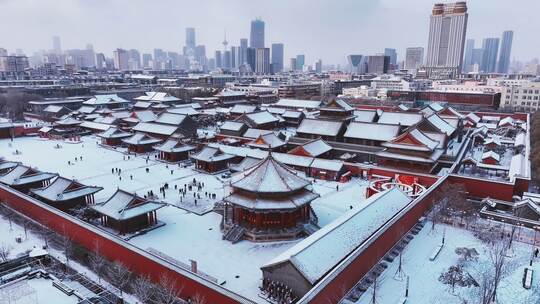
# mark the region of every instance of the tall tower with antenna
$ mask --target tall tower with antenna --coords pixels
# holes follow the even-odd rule
[[[227,49],[228,42],[226,36],[226,30],[224,30],[224,39],[222,43],[224,47],[224,51],[228,50]]]

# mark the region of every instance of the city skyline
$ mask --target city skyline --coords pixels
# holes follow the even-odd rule
[[[175,7],[188,5],[167,0],[158,1],[152,5],[142,1],[130,1],[129,6],[125,0],[105,2],[109,12],[98,10],[84,1],[70,1],[54,12],[46,5],[49,1],[21,1],[5,0],[0,2],[0,17],[7,22],[28,13],[33,16],[25,16],[25,27],[21,29],[24,40],[9,34],[9,28],[0,29],[0,33],[4,38],[1,46],[13,52],[20,48],[29,56],[39,49],[52,50],[52,36],[62,37],[62,50],[82,48],[88,43],[92,43],[96,52],[103,52],[109,57],[116,48],[137,49],[142,53],[151,53],[155,47],[180,53],[185,43],[185,28],[194,27],[197,33],[197,44],[205,45],[209,53],[222,49],[223,30],[227,28],[227,37],[230,46],[239,45],[240,39],[250,37],[250,22],[260,17],[265,23],[265,44],[285,43],[285,58],[294,57],[298,54],[306,54],[306,64],[313,64],[319,57],[326,63],[344,64],[348,54],[372,54],[384,52],[384,48],[396,48],[399,62],[404,60],[406,47],[426,47],[429,20],[426,16],[431,10],[434,1],[420,0],[413,8],[394,0],[369,1],[361,3],[345,2],[340,8],[332,8],[330,3],[319,1],[309,6],[302,0],[286,4],[292,8],[305,6],[306,14],[297,14],[295,22],[282,22],[294,19],[288,10],[279,10],[279,17],[271,13],[283,6],[274,3],[240,1],[226,5],[213,1],[199,1],[191,14],[180,14],[173,18],[175,9],[159,10],[160,6]],[[524,48],[527,41],[523,38],[533,31],[535,20],[524,22],[523,17],[511,18],[512,13],[505,9],[503,0],[495,0],[488,15],[479,1],[468,1],[470,18],[466,38],[498,37],[505,30],[513,30],[515,34],[511,58],[527,60],[537,57],[534,47]],[[140,20],[136,17],[153,10],[163,15],[159,24],[145,24],[144,28],[135,26]],[[411,21],[397,27],[384,16],[385,11],[391,16],[398,14]],[[485,24],[486,19],[498,17],[513,21],[509,24],[500,25],[492,22]],[[358,7],[362,8],[358,13],[358,18],[336,18]],[[116,15],[116,23],[102,21],[110,14]],[[540,7],[538,3],[529,0],[531,7]],[[351,39],[351,30],[355,32],[355,36],[363,39]],[[309,10],[316,10],[318,15],[309,14]],[[204,16],[212,15],[211,24]],[[32,5],[32,11],[24,10],[28,5]],[[113,35],[100,35],[105,30]],[[318,39],[313,39],[312,33],[317,33]],[[79,31],[72,31],[73,26],[78,27]],[[47,25],[42,19],[47,15]],[[227,14],[234,9],[236,14]],[[293,26],[297,22],[304,26]],[[33,17],[37,12],[42,15]],[[402,35],[403,30],[409,34]],[[66,21],[59,23],[57,19]]]

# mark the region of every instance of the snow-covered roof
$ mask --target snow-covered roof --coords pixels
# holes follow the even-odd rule
[[[176,126],[179,126],[186,119],[187,115],[177,114],[165,112],[160,115],[155,122],[158,123]]]
[[[96,112],[96,108],[94,107],[88,106],[84,106],[84,105],[80,107],[77,111],[83,114],[90,114],[94,112],[95,110]]]
[[[62,106],[52,105],[50,105],[43,109],[44,112],[55,113],[57,113],[61,111],[64,107]]]
[[[103,95],[96,95],[88,100],[84,101],[83,104],[86,105],[103,105],[112,104],[125,103],[129,103],[131,102],[127,100],[120,97],[116,94],[107,94]]]
[[[301,148],[311,156],[314,157],[324,154],[332,150],[332,147],[329,145],[323,140],[319,138],[320,139],[315,139],[308,142],[299,147],[295,148],[294,150]]]
[[[416,128],[407,131],[389,142],[382,143],[383,146],[391,148],[396,148],[409,150],[424,151],[431,151],[435,149],[439,144],[438,142],[432,139]]]
[[[393,124],[398,124],[402,126],[410,126],[414,125],[422,120],[423,118],[422,114],[418,113],[400,112],[383,112],[378,119],[378,123]]]
[[[145,111],[137,111],[133,112],[132,117],[133,117],[137,118],[139,122],[152,122],[156,120],[157,118],[156,114],[151,111],[147,110],[143,110]]]
[[[501,144],[501,140],[499,136],[490,136],[485,140],[483,144],[486,145],[494,144],[498,146],[502,145]]]
[[[88,186],[80,184],[72,180],[67,179],[59,176],[53,182],[46,186],[41,188],[31,189],[32,193],[40,197],[50,201],[67,201],[73,199],[96,193],[104,188],[100,187]]]
[[[105,124],[110,124],[108,125],[114,124],[117,120],[117,118],[112,116],[103,117],[99,116],[101,117],[96,118],[93,122]],[[85,117],[88,118],[88,117],[89,116]]]
[[[191,159],[192,158],[196,160],[207,162],[222,161],[231,159],[235,157],[236,156],[226,153],[222,152],[219,148],[209,147],[211,146],[205,146],[202,150],[195,154],[191,155]]]
[[[267,134],[261,135],[257,138],[248,144],[250,146],[260,148],[270,148],[272,149],[284,146],[287,143],[278,137],[272,132]]]
[[[499,127],[503,126],[507,126],[509,125],[513,126],[514,124],[514,120],[511,116],[507,116],[499,121],[498,125]]]
[[[167,93],[163,92],[145,92],[145,95],[140,96],[133,99],[140,101],[165,102],[173,102],[181,100]],[[156,76],[152,76],[153,79]]]
[[[331,171],[338,172],[343,168],[343,164],[341,161],[324,159],[320,158],[315,158],[309,167],[318,169]]]
[[[252,113],[256,111],[257,110],[257,106],[253,105],[245,105],[237,104],[233,106],[230,112],[230,113],[241,114],[248,113]]]
[[[102,203],[93,205],[90,207],[97,212],[113,219],[121,221],[125,220],[157,210],[165,206],[165,204],[159,202],[147,200],[122,190],[118,189],[108,200]]]
[[[354,121],[363,122],[373,122],[375,118],[376,114],[376,111],[372,110],[356,110],[353,112],[355,116]]]
[[[294,99],[281,99],[273,105],[287,107],[303,108],[310,109],[319,108],[321,104],[321,101],[304,100]]]
[[[133,107],[138,108],[144,108],[146,109],[151,107],[152,103],[143,101],[137,101],[133,106]]]
[[[294,172],[280,163],[271,156],[269,156],[245,173],[243,178],[233,183],[232,186],[236,188],[251,192],[262,193],[286,193],[298,190],[311,184],[310,181],[299,176]]]
[[[80,124],[80,127],[93,130],[101,131],[105,131],[112,127],[110,126],[112,125],[100,123],[88,121],[85,121]]]
[[[526,158],[523,154],[517,154],[513,156],[512,157],[510,163],[509,171],[508,176],[512,179],[518,176],[527,178],[530,177],[530,166],[527,159]]]
[[[132,134],[128,132],[123,131],[115,127],[110,127],[105,131],[96,135],[99,137],[104,138],[124,138],[132,136]]]
[[[167,109],[167,112],[175,114],[178,114],[191,116],[200,114],[200,112],[199,112],[192,107],[190,106],[181,106],[183,107],[179,107],[171,108]]]
[[[483,121],[488,122],[495,122],[495,123],[499,122],[501,118],[498,116],[483,115],[482,118]]]
[[[245,124],[242,122],[230,121],[226,121],[220,126],[220,130],[239,131],[240,131]]]
[[[304,119],[300,124],[297,130],[297,133],[313,134],[323,136],[336,136],[340,131],[344,123],[340,121],[334,121],[315,119]]]
[[[291,118],[296,119],[301,117],[302,113],[303,112],[298,111],[286,110],[282,115],[282,117],[287,118]]]
[[[258,164],[261,160],[261,159],[250,157],[245,157],[240,163],[236,164],[231,164],[229,167],[232,171],[241,172],[245,171],[249,169]]]
[[[253,138],[253,139],[257,138],[261,135],[269,134],[274,132],[270,130],[257,129],[253,128],[250,128],[246,130],[246,131],[243,135],[243,137],[248,138]]]
[[[140,132],[133,134],[131,137],[123,139],[122,142],[133,145],[141,145],[156,144],[162,141],[161,139],[154,138],[149,136],[145,133],[138,133]]]
[[[169,136],[175,133],[178,128],[177,126],[173,125],[167,125],[155,123],[146,123],[142,122],[137,124],[137,125],[133,127],[133,130],[139,132],[144,132],[149,133]]]
[[[0,171],[7,170],[5,169],[10,169],[15,167],[20,164],[18,162],[4,161],[0,160]]]
[[[467,117],[465,118],[471,121],[476,124],[476,123],[480,122],[481,118],[479,116],[472,112],[468,113],[465,117]]]
[[[484,160],[490,158],[495,159],[493,160],[499,161],[500,159],[500,155],[493,151],[487,151],[482,154],[482,160]]]
[[[333,108],[338,109],[344,111],[350,111],[354,110],[354,108],[348,104],[348,103],[341,99],[333,99],[327,104],[323,107],[323,108],[328,110]]]
[[[312,284],[314,284],[346,257],[356,249],[366,243],[368,239],[410,202],[410,198],[396,187],[387,191],[373,195],[360,205],[349,211],[270,261],[260,268],[268,268],[275,265],[289,262]]]
[[[526,141],[526,134],[525,132],[521,132],[517,134],[514,141],[514,146],[517,147],[522,146],[526,146],[527,142]]]
[[[426,118],[434,127],[436,127],[441,133],[445,133],[447,136],[451,136],[455,132],[455,128],[446,121],[436,114],[433,114]]]
[[[10,186],[15,185],[20,185],[47,180],[58,175],[51,173],[41,172],[34,170],[29,167],[20,164],[11,169],[7,172],[0,176],[0,182]]]
[[[71,125],[78,125],[82,123],[81,121],[74,118],[69,117],[55,122],[56,125],[64,125],[62,126]]]
[[[349,138],[362,139],[378,141],[388,141],[392,139],[398,135],[400,129],[399,125],[395,125],[378,123],[360,122],[355,121],[350,123],[343,137]]]
[[[256,124],[259,125],[275,122],[279,121],[279,119],[267,111],[263,111],[261,112],[244,114],[244,115]]]
[[[196,148],[195,147],[188,145],[185,144],[177,140],[169,139],[163,143],[154,147],[155,150],[164,152],[175,153],[190,151],[194,150]]]

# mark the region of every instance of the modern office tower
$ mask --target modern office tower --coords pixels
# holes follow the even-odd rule
[[[348,65],[348,69],[350,72],[357,73],[360,65],[362,61],[363,55],[348,55],[347,57]]]
[[[247,55],[248,43],[248,39],[246,38],[242,38],[241,40],[240,38],[239,57],[239,65],[247,63]]]
[[[389,56],[390,60],[390,64],[394,66],[397,66],[397,54],[396,49],[390,48],[385,48],[384,50],[384,54],[385,56]]]
[[[441,78],[452,77],[456,74],[461,72],[467,26],[468,15],[466,2],[460,2],[441,4],[439,3],[434,5],[430,19],[430,23],[426,64],[426,70],[431,78]]]
[[[186,47],[195,48],[196,44],[196,39],[195,28],[189,27],[185,29],[186,33],[185,41],[185,45]]]
[[[289,70],[291,71],[295,71],[296,70],[297,62],[296,58],[290,58]]]
[[[322,73],[322,60],[320,59],[316,62],[315,67],[315,72],[318,73]]]
[[[475,43],[475,39],[467,39],[465,49],[464,56],[463,69],[462,67],[463,72],[471,72],[473,67],[473,52]]]
[[[225,69],[231,69],[231,52],[228,50],[226,50],[222,52],[223,56],[222,61],[222,67]]]
[[[25,70],[30,67],[28,58],[26,56],[12,55],[7,56],[0,56],[0,78],[5,78],[22,79],[25,75]]]
[[[273,67],[273,71],[271,72],[277,73],[275,72],[280,72],[283,70],[284,60],[284,44],[282,43],[274,43],[272,44],[271,57],[271,63]]]
[[[129,59],[129,55],[127,51],[123,49],[117,48],[113,53],[114,61],[114,65],[115,69],[120,70],[128,70],[129,68],[128,63]]]
[[[231,46],[231,51],[230,49],[231,57],[231,68],[234,69],[238,68],[239,64],[238,65],[239,58],[238,60],[239,47],[233,46]]]
[[[154,49],[153,60],[155,69],[156,68],[161,68],[161,63],[166,61],[166,52],[161,49]]]
[[[498,73],[502,73],[504,74],[508,73],[510,62],[511,51],[512,47],[513,35],[513,31],[504,31],[503,33],[500,51],[497,71]]]
[[[53,36],[53,49],[54,53],[59,54],[63,53],[62,52],[61,43],[60,37],[58,36]]]
[[[195,48],[195,52],[194,57],[195,61],[197,61],[200,65],[204,67],[207,63],[206,50],[205,45],[197,45]],[[185,54],[183,55],[189,60]]]
[[[390,60],[390,57],[383,54],[378,54],[380,55],[374,55],[366,56],[364,57],[365,67],[366,68],[365,73],[376,74],[386,74],[388,71],[389,64]]]
[[[129,55],[129,60],[128,65],[130,70],[137,70],[142,68],[141,61],[141,57],[139,51],[135,49],[131,49],[128,51]]]
[[[3,48],[0,48],[0,56],[8,56],[8,52],[7,49]]]
[[[499,43],[499,38],[485,38],[482,44],[483,54],[481,67],[481,71],[485,73],[492,73],[496,72]]]
[[[255,73],[260,75],[269,74],[270,72],[270,48],[258,48],[257,47],[256,52]]]
[[[422,47],[410,47],[406,49],[405,64],[404,68],[407,70],[414,70],[419,68],[423,63],[424,52],[424,48]]]
[[[215,50],[215,67],[218,68],[222,68],[222,56],[221,51],[217,50],[216,52]]]
[[[142,58],[143,69],[144,68],[151,68],[152,66],[152,55],[148,53],[143,53]]]
[[[472,64],[470,68],[470,72],[474,72],[476,73],[480,72],[481,68],[484,51],[484,49],[482,48],[474,48],[472,52]]]
[[[265,46],[265,22],[259,19],[258,19],[251,21],[250,39],[249,43],[251,48],[264,48]]]
[[[249,47],[247,50],[246,62],[249,66],[251,72],[255,72],[256,62],[256,49],[254,48]]]
[[[305,55],[297,55],[296,58],[296,68],[294,68],[298,71],[302,71],[305,64]]]
[[[96,56],[96,67],[98,70],[107,68],[106,67],[106,59],[104,54],[102,53],[97,53]]]

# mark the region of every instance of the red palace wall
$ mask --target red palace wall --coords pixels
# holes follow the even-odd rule
[[[515,193],[516,186],[512,183],[506,182],[499,182],[486,179],[481,179],[469,177],[453,175],[451,175],[447,178],[453,183],[463,184],[467,191],[469,197],[484,198],[489,197],[501,200],[512,201],[512,197]]]
[[[207,303],[253,303],[227,290],[220,286],[197,277],[192,274],[164,261],[152,256],[148,253],[116,237],[44,204],[24,194],[11,189],[5,185],[0,185],[0,201],[7,203],[7,205],[59,233],[68,235],[76,243],[90,250],[94,250],[98,241],[101,254],[111,261],[120,261],[132,271],[139,274],[148,275],[150,279],[157,283],[164,274],[175,280],[179,290],[181,290],[181,297],[186,298],[202,295]]]
[[[391,224],[379,237],[375,236],[369,245],[351,261],[347,264],[348,261],[341,262],[344,264],[339,265],[329,274],[327,278],[318,283],[308,294],[301,299],[298,303],[319,303],[323,304],[330,303],[337,303],[372,267],[376,265],[381,258],[402,238],[404,234],[410,230],[427,211],[432,206],[432,200],[437,188],[449,180],[442,179],[430,192],[413,202],[414,206],[403,213],[396,215],[397,220]]]

